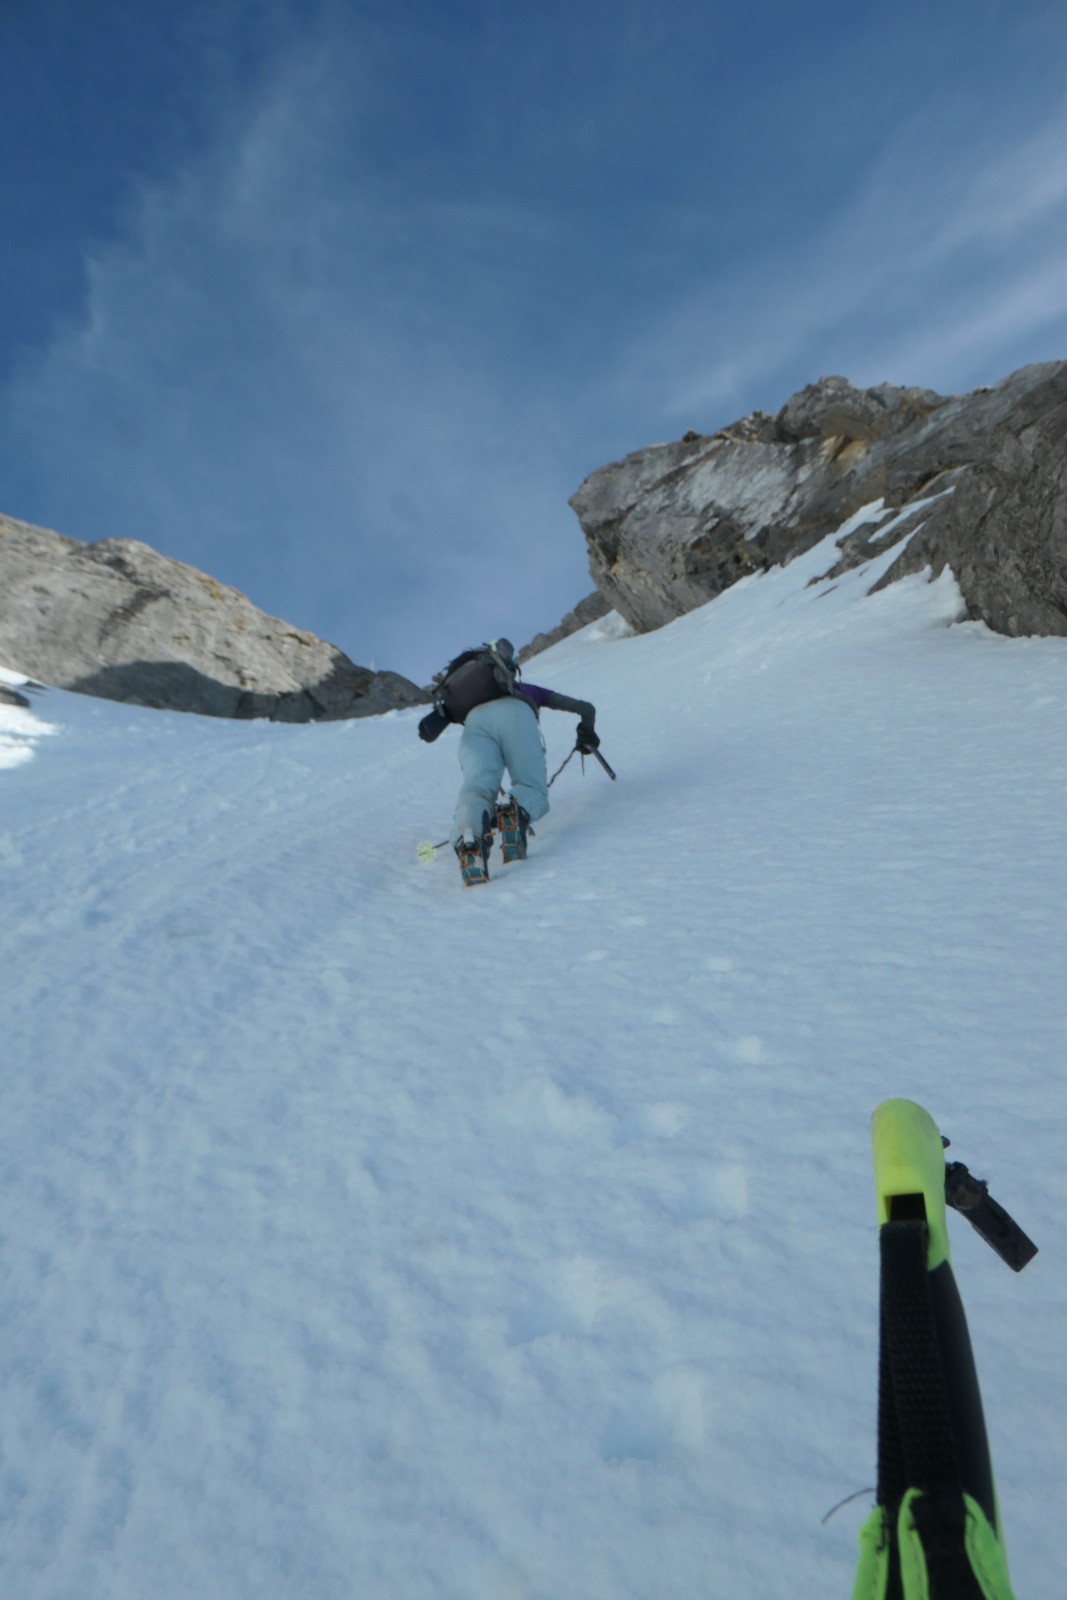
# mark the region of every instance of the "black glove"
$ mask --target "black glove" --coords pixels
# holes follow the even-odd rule
[[[448,725],[448,718],[442,713],[435,709],[419,720],[418,729],[420,739],[428,743],[433,742],[444,730]]]
[[[583,755],[590,754],[598,748],[600,741],[592,726],[584,722],[580,722],[577,729],[576,748]]]

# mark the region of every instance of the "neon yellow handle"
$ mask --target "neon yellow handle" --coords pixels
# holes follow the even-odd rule
[[[910,1100],[894,1099],[882,1103],[872,1116],[872,1138],[879,1226],[891,1220],[924,1215],[929,1229],[928,1271],[951,1259],[946,1217],[944,1148],[939,1130],[926,1110]]]

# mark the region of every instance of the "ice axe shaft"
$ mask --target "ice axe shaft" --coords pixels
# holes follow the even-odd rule
[[[617,775],[610,765],[600,753],[598,749],[594,749],[589,753],[596,759],[612,781],[617,781]]]

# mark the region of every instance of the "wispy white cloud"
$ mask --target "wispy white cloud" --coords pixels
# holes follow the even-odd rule
[[[961,389],[1047,355],[1067,330],[1065,116],[1008,137],[995,123],[979,138],[971,113],[951,100],[886,134],[879,158],[849,177],[832,214],[784,212],[780,238],[744,259],[728,253],[708,217],[767,182],[767,205],[794,202],[788,172],[747,168],[707,211],[680,186],[622,191],[625,92],[606,132],[594,97],[575,114],[590,172],[610,175],[604,193],[584,173],[564,202],[554,198],[567,173],[541,160],[539,78],[525,87],[528,120],[511,126],[499,101],[469,114],[460,176],[434,143],[432,118],[407,126],[420,73],[406,71],[404,29],[338,20],[339,12],[219,109],[215,137],[167,180],[138,191],[120,232],[88,261],[86,306],[0,396],[5,435],[43,488],[33,515],[79,537],[138,536],[245,589],[257,603],[333,639],[360,660],[425,677],[456,642],[500,632],[520,638],[554,622],[587,588],[585,548],[565,500],[582,476],[610,457],[692,426],[713,427],[758,404],[771,408],[821,372]],[[478,135],[496,130],[511,153],[484,162]],[[518,149],[528,154],[533,182],[513,182]],[[574,128],[562,122],[543,135],[559,151]],[[504,61],[489,51],[479,85]]]
[[[545,217],[515,204],[455,200],[427,186],[402,193],[381,181],[372,156],[377,89],[363,102],[348,67],[354,43],[346,33],[343,69],[337,38],[316,40],[228,112],[218,143],[170,181],[142,190],[119,240],[99,249],[89,262],[86,310],[15,383],[5,398],[8,431],[53,479],[50,522],[82,537],[119,534],[143,538],[246,589],[258,603],[326,633],[358,657],[423,675],[437,659],[412,646],[448,593],[455,636],[482,630],[489,609],[497,631],[531,632],[548,623],[544,596],[558,585],[559,547],[573,548],[571,605],[585,590],[581,541],[565,502],[572,484],[553,481],[545,465],[558,455],[557,421],[544,394],[525,388],[514,365],[516,324],[534,291],[528,266],[553,233]]]
[[[1053,256],[1032,269],[959,297],[949,316],[930,321],[921,331],[899,337],[894,343],[894,372],[900,382],[899,373],[922,369],[951,374],[956,371],[968,376],[944,386],[959,389],[977,380],[975,373],[984,371],[990,379],[1005,375],[996,357],[1015,348],[1019,356],[1003,358],[1013,365],[1021,361],[1063,359],[1067,343],[1067,256]]]
[[[1060,116],[1003,148],[978,145],[957,129],[920,121],[897,133],[836,214],[798,236],[782,238],[778,249],[746,267],[736,264],[656,317],[618,367],[614,380],[617,400],[654,384],[666,415],[707,423],[721,411],[762,391],[773,404],[783,381],[809,381],[827,371],[844,372],[860,383],[889,380],[957,390],[1001,376],[1014,364],[1060,356],[1067,327],[1067,117]]]

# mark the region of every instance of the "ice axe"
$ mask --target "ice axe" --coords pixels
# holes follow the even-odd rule
[[[584,758],[588,754],[593,756],[613,781],[617,781],[617,775],[605,759],[600,753],[598,749],[582,750],[577,743],[549,781],[548,788],[551,786],[569,763],[575,754],[581,754],[583,762],[583,773],[584,771]]]
[[[946,1206],[960,1212],[1014,1271],[1021,1271],[1037,1252],[1032,1241],[962,1163],[945,1164],[945,1141],[928,1112],[912,1101],[899,1099],[883,1102],[871,1119],[881,1262],[877,1504],[860,1533],[860,1558],[852,1600],[1013,1600],[978,1382],[964,1310],[951,1265]]]

